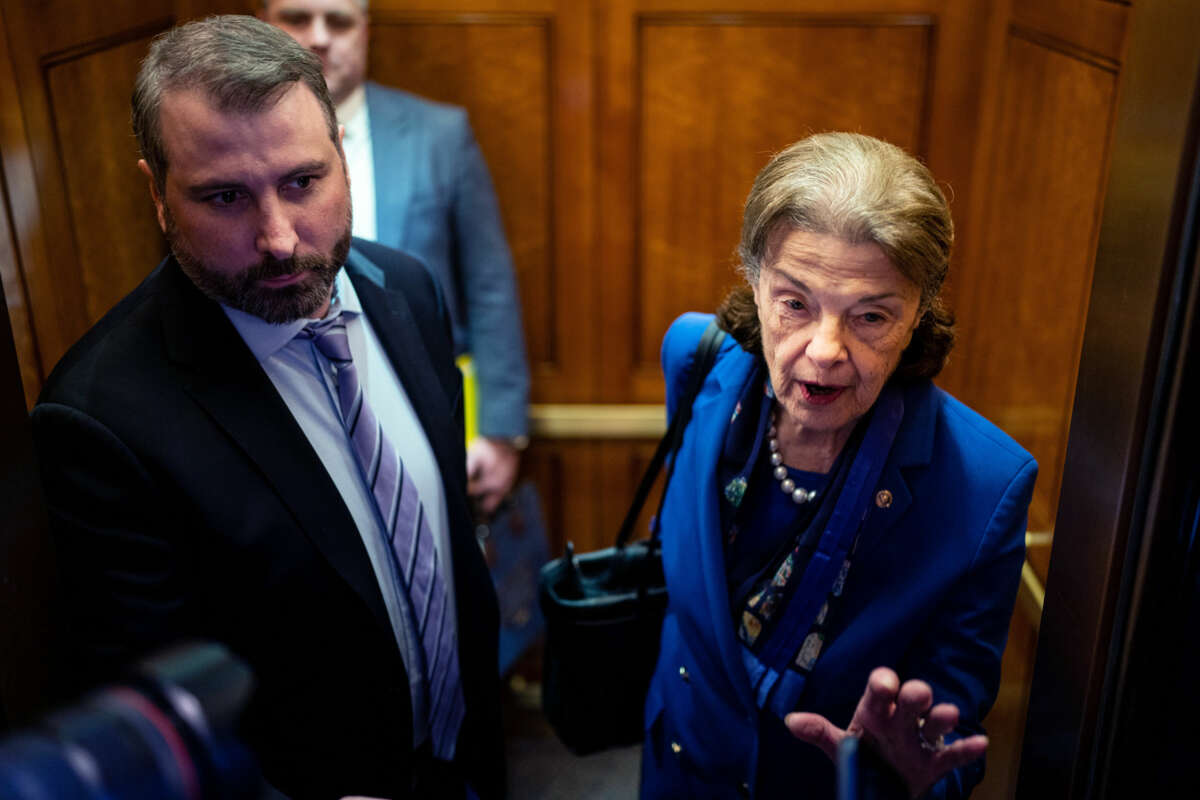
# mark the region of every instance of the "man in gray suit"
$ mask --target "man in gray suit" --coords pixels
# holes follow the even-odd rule
[[[451,313],[456,353],[471,352],[479,386],[478,437],[467,447],[469,490],[486,512],[492,511],[511,488],[517,473],[519,454],[527,442],[528,377],[514,272],[488,170],[471,130],[465,110],[366,81],[368,33],[367,0],[264,0],[259,16],[286,31],[321,58],[328,87],[345,130],[344,147],[350,172],[355,234],[418,256],[438,278]]]

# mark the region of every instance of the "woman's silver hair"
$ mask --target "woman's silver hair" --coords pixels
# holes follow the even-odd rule
[[[250,16],[224,15],[187,23],[157,36],[139,70],[131,100],[133,129],[142,155],[150,168],[160,197],[165,187],[168,157],[161,129],[162,96],[171,91],[201,90],[222,112],[257,113],[273,105],[297,81],[308,87],[320,103],[331,140],[338,143],[336,113],[323,76],[320,59],[280,29]]]
[[[865,135],[841,131],[811,135],[775,155],[756,177],[745,205],[739,253],[740,269],[750,285],[757,285],[762,268],[773,260],[772,246],[779,244],[778,232],[799,231],[835,236],[852,244],[876,244],[898,270],[921,290],[921,320],[896,372],[901,376],[933,377],[942,369],[955,338],[953,315],[941,303],[940,292],[948,271],[954,231],[948,204],[928,168],[896,146]],[[750,352],[761,353],[761,333],[749,286],[731,292],[718,311],[723,326]]]
[[[832,235],[853,244],[874,243],[880,247],[894,266],[920,288],[923,307],[938,294],[948,269],[954,227],[946,199],[927,168],[895,145],[857,133],[834,132],[813,135],[796,143],[774,156],[758,175],[746,202],[739,253],[743,274],[754,284],[771,253],[772,234],[781,228]]]

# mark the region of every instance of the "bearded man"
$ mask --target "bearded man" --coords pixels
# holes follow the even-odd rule
[[[109,679],[130,659],[178,640],[199,637],[223,642],[249,663],[259,682],[243,728],[269,782],[291,797],[495,797],[504,794],[496,677],[498,613],[491,582],[474,538],[467,504],[460,374],[455,370],[447,309],[432,278],[419,262],[378,244],[352,239],[348,180],[339,127],[318,59],[280,30],[250,17],[216,17],[170,30],[153,43],[134,86],[133,122],[150,191],[171,255],[76,344],[53,371],[32,417],[72,620],[73,669],[90,680]]]

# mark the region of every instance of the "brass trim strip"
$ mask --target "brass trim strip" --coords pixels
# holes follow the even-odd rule
[[[529,409],[531,435],[536,438],[563,439],[659,439],[666,430],[665,409],[659,404],[536,404]]]
[[[1025,539],[1026,548],[1035,547],[1050,546],[1052,542],[1053,533],[1049,531],[1043,531],[1039,532],[1031,531],[1027,531]]]
[[[1018,605],[1027,616],[1035,632],[1039,630],[1044,604],[1045,590],[1043,584],[1027,560],[1023,565],[1020,589],[1018,595]]]
[[[1018,605],[1026,615],[1036,632],[1039,628],[1044,605],[1045,589],[1044,584],[1028,560],[1023,563],[1021,582],[1018,595]],[[1033,547],[1048,547],[1052,545],[1053,533],[1049,531],[1027,531],[1025,538],[1026,549]]]

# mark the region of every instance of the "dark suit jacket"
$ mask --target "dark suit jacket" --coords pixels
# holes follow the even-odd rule
[[[243,728],[269,779],[290,796],[407,795],[421,759],[413,755],[408,679],[366,551],[336,487],[269,379],[217,304],[202,296],[169,257],[74,346],[54,370],[33,413],[33,424],[80,661],[71,665],[89,680],[110,678],[127,659],[185,636],[221,641],[251,664],[259,683]],[[449,512],[466,714],[455,763],[483,797],[504,793],[496,672],[498,613],[493,588],[473,535],[466,498],[461,386],[440,294],[420,262],[379,245],[358,240],[347,271],[422,423],[441,469]]]

